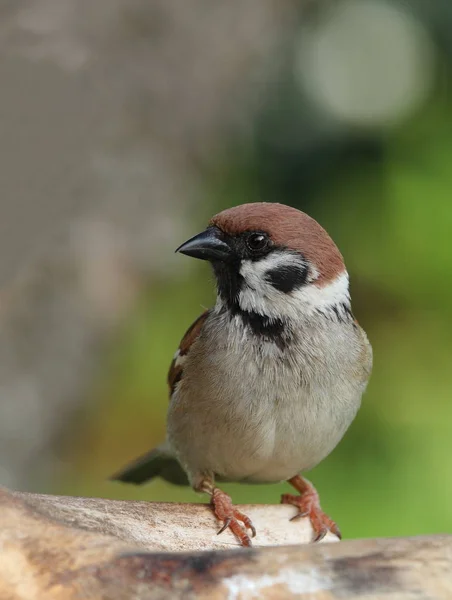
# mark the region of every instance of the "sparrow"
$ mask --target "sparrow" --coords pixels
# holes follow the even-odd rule
[[[217,295],[215,306],[201,314],[185,334],[171,364],[168,376],[170,393],[166,441],[110,478],[138,485],[157,476],[176,484],[191,485],[194,490],[208,495],[215,515],[222,525],[219,534],[228,527],[243,546],[250,546],[256,531],[250,519],[233,506],[231,498],[215,482],[273,483],[287,481],[299,494],[282,494],[281,502],[297,507],[295,518],[306,516],[311,520],[314,541],[321,540],[329,530],[340,537],[340,532],[334,521],[322,511],[315,487],[301,475],[314,467],[334,449],[354,419],[370,376],[372,365],[372,349],[365,333],[353,316],[349,290],[349,279],[341,253],[326,231],[315,220],[299,210],[283,204],[257,202],[226,209],[211,219],[206,230],[181,245],[175,252],[211,262],[216,281]]]

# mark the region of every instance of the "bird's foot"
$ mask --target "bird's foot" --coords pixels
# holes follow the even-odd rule
[[[223,524],[221,528],[218,532],[219,535],[228,528],[229,528],[243,547],[252,547],[251,540],[246,530],[251,530],[252,538],[256,536],[256,531],[250,519],[233,506],[231,498],[226,493],[215,487],[211,497],[211,504],[215,515]]]
[[[300,477],[288,481],[300,491],[300,495],[282,494],[280,503],[294,505],[298,510],[297,514],[290,520],[295,520],[299,518],[309,517],[313,530],[313,542],[317,542],[323,539],[328,532],[335,534],[341,540],[341,534],[339,529],[335,522],[327,515],[323,512],[321,508],[318,494],[314,487],[306,480]],[[301,486],[298,480],[303,481]]]

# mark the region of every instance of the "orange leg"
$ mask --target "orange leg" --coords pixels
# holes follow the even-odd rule
[[[297,508],[298,512],[291,520],[303,517],[309,517],[314,531],[314,543],[324,538],[329,530],[340,538],[342,537],[339,529],[335,522],[321,510],[319,498],[318,494],[313,485],[307,480],[298,475],[287,481],[299,492],[300,495],[283,494],[281,498],[281,503],[286,504],[291,504]]]
[[[230,496],[215,486],[211,478],[201,480],[194,488],[195,490],[209,494],[211,497],[211,505],[214,513],[217,519],[222,522],[222,526],[218,532],[221,535],[228,527],[243,547],[252,547],[251,540],[246,530],[251,530],[252,537],[256,537],[256,531],[250,519],[233,506]]]

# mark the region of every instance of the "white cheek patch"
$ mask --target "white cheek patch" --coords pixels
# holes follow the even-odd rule
[[[350,302],[348,273],[344,271],[332,282],[323,286],[318,286],[314,283],[308,283],[302,287],[287,294],[276,289],[265,279],[265,273],[268,269],[275,268],[283,263],[267,263],[262,269],[260,263],[245,264],[245,260],[240,271],[247,284],[239,293],[239,304],[242,310],[254,312],[276,319],[286,318],[294,319],[344,303],[348,306]],[[287,257],[283,264],[287,264]]]
[[[302,302],[312,307],[312,308],[321,310],[344,303],[350,305],[349,282],[349,276],[345,270],[330,283],[321,287],[314,284],[299,290],[296,290],[294,295],[297,297],[298,302]]]

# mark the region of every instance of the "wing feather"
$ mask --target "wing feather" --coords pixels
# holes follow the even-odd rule
[[[189,328],[186,332],[181,341],[178,349],[171,363],[167,379],[171,396],[173,394],[176,386],[183,376],[183,364],[190,348],[199,335],[206,319],[210,311],[207,310],[199,316]]]

